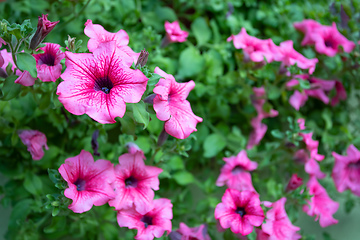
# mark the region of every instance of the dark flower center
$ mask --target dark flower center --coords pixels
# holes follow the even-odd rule
[[[352,169],[360,169],[360,160],[356,161],[358,162],[353,162],[348,164],[348,167]]]
[[[85,190],[86,181],[82,179],[78,178],[74,183],[75,186],[76,184],[77,190],[77,191],[81,191]]]
[[[138,180],[132,176],[128,177],[130,178],[125,179],[125,183],[126,187],[136,187],[138,182]]]
[[[43,55],[42,53],[38,61],[39,66],[40,65],[44,65],[43,64],[50,66],[54,66],[55,64],[55,56],[51,55],[53,54],[48,53],[44,53]]]
[[[240,173],[244,171],[244,168],[242,166],[238,165],[234,167],[231,172],[234,174]]]
[[[144,224],[145,228],[149,227],[148,226],[153,224],[152,222],[153,218],[149,216],[146,215],[144,216],[139,220],[142,221]]]
[[[330,39],[328,39],[324,41],[325,46],[330,48],[334,48],[334,42]]]
[[[104,77],[102,77],[95,80],[94,89],[96,91],[102,91],[107,94],[109,94],[111,89],[113,88],[113,84],[111,80],[106,76]]]
[[[245,209],[242,207],[237,207],[237,210],[236,208],[235,213],[239,214],[242,218],[246,213]]]

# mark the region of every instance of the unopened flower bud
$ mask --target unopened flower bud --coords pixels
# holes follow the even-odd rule
[[[287,192],[292,191],[296,189],[303,184],[303,179],[297,176],[297,174],[293,174],[290,179],[285,191]]]
[[[68,43],[67,46],[69,51],[74,52],[75,52],[76,48],[75,50],[75,39],[77,38],[71,38],[68,34],[68,41],[67,39]]]
[[[148,58],[149,54],[150,53],[146,51],[144,47],[144,51],[143,49],[140,53],[140,55],[135,66],[136,69],[139,65],[142,67],[144,67],[146,65]]]
[[[50,32],[59,22],[60,21],[54,22],[52,22],[47,19],[48,14],[44,15],[43,13],[42,16],[37,18],[39,19],[38,22],[37,29],[31,40],[30,45],[30,49],[35,50],[38,46]]]
[[[155,98],[157,94],[152,94],[148,96],[144,99],[145,104],[146,103],[149,104],[153,104],[154,98]]]
[[[99,154],[98,149],[99,145],[97,139],[99,135],[99,131],[100,130],[96,129],[93,134],[92,137],[91,144],[94,154],[94,155],[99,156],[100,156],[100,152]]]
[[[166,141],[168,137],[169,134],[165,131],[165,128],[163,128],[163,129],[159,136],[157,144],[158,146],[162,146]]]

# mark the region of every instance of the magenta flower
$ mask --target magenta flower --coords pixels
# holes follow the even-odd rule
[[[152,201],[154,197],[154,190],[159,190],[159,181],[158,176],[163,170],[159,168],[151,166],[146,166],[143,161],[141,152],[137,152],[134,154],[128,153],[124,154],[119,157],[119,165],[115,165],[115,180],[111,186],[115,189],[116,197],[109,201],[109,205],[115,207],[116,210],[120,210],[126,208],[130,208],[134,204],[137,212],[144,214],[152,208]]]
[[[64,191],[64,195],[68,198],[74,201],[67,207],[75,213],[82,213],[90,210],[93,205],[98,206],[105,204],[111,199],[115,197],[115,193],[110,184],[115,180],[113,164],[107,160],[97,160],[95,163],[92,154],[84,150],[83,149],[79,155],[66,159],[64,164],[62,164],[58,170],[62,177],[68,184],[68,188]]]
[[[165,231],[170,232],[172,228],[171,219],[173,218],[172,209],[173,205],[169,199],[161,198],[153,201],[153,208],[145,214],[141,214],[136,211],[135,207],[120,210],[117,214],[117,220],[120,227],[127,227],[131,229],[137,229],[138,231],[134,239],[145,240],[152,240],[154,237],[159,238],[163,235]]]
[[[316,216],[315,221],[316,221],[320,218],[319,222],[321,227],[326,227],[338,223],[338,220],[334,219],[332,215],[337,211],[339,207],[339,203],[332,200],[328,195],[324,187],[322,187],[314,176],[311,176],[307,184],[307,186],[310,195],[313,195],[309,201],[307,200],[308,204],[303,205],[303,211],[310,216]]]
[[[334,106],[339,103],[340,100],[346,100],[347,96],[346,90],[345,89],[343,85],[340,81],[336,81],[335,84],[336,94],[331,101],[331,105]]]
[[[102,43],[111,42],[115,42],[116,47],[120,49],[131,57],[135,63],[136,63],[140,53],[135,53],[131,48],[127,46],[129,42],[129,37],[126,31],[122,30],[122,29],[115,33],[112,33],[105,30],[101,25],[92,23],[92,20],[88,19],[86,23],[85,24],[84,33],[90,38],[87,45],[90,52],[94,52],[99,46]]]
[[[240,191],[233,189],[227,189],[224,194],[222,198],[222,202],[217,205],[215,209],[215,219],[219,219],[221,227],[225,229],[230,228],[233,233],[237,234],[246,235],[250,234],[253,230],[253,226],[260,226],[264,219],[264,214],[260,204],[259,196],[255,192],[247,191]]]
[[[24,86],[31,86],[35,84],[36,78],[31,77],[30,73],[28,71],[24,71],[22,72],[18,69],[17,68],[15,74],[19,76],[14,82],[20,84]],[[5,49],[4,49],[0,51],[1,57],[3,59],[3,63],[0,67],[1,67],[3,71],[0,70],[3,75],[2,77],[7,77],[6,68],[10,62],[12,65],[12,71],[14,71],[16,67],[14,62],[12,58],[12,54]]]
[[[335,164],[333,168],[332,175],[335,185],[338,191],[341,192],[345,191],[346,189],[350,189],[353,194],[360,196],[360,152],[354,145],[350,145],[347,150],[347,156],[343,156],[336,153],[337,152],[332,152],[333,157],[335,158]]]
[[[211,239],[207,232],[207,226],[204,224],[201,225],[197,227],[189,228],[185,223],[181,222],[179,226],[179,229],[175,231],[173,231],[169,234],[169,238],[172,240],[211,240]]]
[[[166,33],[167,40],[172,43],[173,42],[182,42],[186,41],[189,34],[187,31],[185,31],[181,30],[180,26],[178,21],[174,21],[173,23],[166,21],[164,25],[164,26]]]
[[[257,163],[252,161],[248,158],[245,150],[241,150],[237,156],[232,156],[228,158],[222,158],[226,163],[222,168],[219,176],[216,182],[216,186],[223,186],[226,184],[229,188],[236,189],[240,191],[248,190],[256,192],[252,184],[251,175],[248,171],[252,171],[256,169],[258,165]]]
[[[250,149],[256,145],[258,145],[264,136],[267,130],[267,127],[262,121],[264,118],[275,117],[278,115],[278,111],[271,109],[270,112],[265,112],[263,109],[263,105],[264,105],[266,101],[265,97],[266,93],[264,87],[253,87],[253,90],[254,94],[252,97],[252,102],[257,112],[257,116],[251,120],[251,125],[253,128],[253,130],[250,135],[248,140],[247,149]]]
[[[60,77],[65,80],[58,85],[57,92],[59,96],[59,100],[70,113],[77,115],[81,115],[85,113],[95,120],[101,123],[115,123],[115,117],[123,117],[126,109],[126,103],[136,103],[140,101],[142,96],[146,89],[146,85],[148,80],[140,70],[129,69],[133,61],[127,54],[116,47],[114,42],[101,43],[98,48],[92,53],[76,53],[66,52],[66,70]]]
[[[278,53],[274,55],[275,61],[281,61],[283,66],[291,66],[296,64],[298,68],[305,69],[309,69],[309,74],[311,74],[315,71],[316,63],[318,62],[318,58],[308,59],[298,52],[293,48],[293,41],[291,40],[286,40],[288,41],[281,42],[279,47],[274,45],[273,47],[273,51]]]
[[[301,238],[301,234],[295,233],[301,229],[293,225],[287,215],[285,210],[285,206],[286,198],[284,197],[273,203],[272,202],[272,207],[268,212],[267,210],[266,216],[265,223],[262,224],[262,228],[263,232],[269,235],[269,240],[296,240]]]
[[[237,49],[243,49],[245,57],[246,58],[250,58],[252,61],[257,62],[262,62],[266,59],[268,63],[272,62],[274,59],[274,54],[276,54],[277,53],[272,51],[272,46],[274,46],[275,45],[271,39],[262,40],[252,36],[248,35],[245,28],[242,28],[239,34],[235,35],[231,35],[227,40],[228,42],[233,41],[234,47]]]
[[[162,121],[165,121],[165,131],[170,135],[179,139],[186,139],[192,132],[197,131],[196,126],[198,122],[202,122],[203,119],[195,115],[192,111],[190,104],[186,99],[190,91],[195,87],[195,83],[192,80],[186,83],[177,83],[173,75],[165,73],[160,68],[156,67],[154,72],[162,76],[162,77],[156,85],[153,91],[157,94],[153,101],[153,105],[157,118]]]
[[[138,146],[138,145],[132,142],[128,142],[125,146],[127,147],[129,153],[134,155],[135,154],[138,152],[140,152],[143,160],[146,160],[144,153]]]
[[[65,56],[65,54],[59,50],[60,46],[60,45],[52,43],[46,43],[45,47],[39,48],[45,52],[43,53],[37,54],[33,54],[34,59],[35,57],[37,70],[38,75],[37,75],[40,80],[44,82],[50,82],[50,81],[54,82],[60,77],[62,68],[61,61]]]
[[[44,156],[44,152],[43,148],[44,146],[46,150],[48,150],[47,141],[45,134],[36,130],[20,130],[18,133],[20,138],[23,143],[23,144],[27,146],[27,149],[31,154],[33,160],[39,160]]]
[[[41,17],[38,17],[38,22],[37,29],[31,40],[30,45],[30,49],[35,50],[37,47],[44,39],[53,29],[59,22],[60,21],[54,22],[52,22],[47,19],[48,14],[44,15],[43,13]]]
[[[302,45],[310,45],[314,44],[317,52],[332,57],[339,53],[340,51],[338,46],[342,46],[345,52],[350,53],[356,46],[354,42],[350,41],[343,36],[338,30],[335,23],[332,23],[332,26],[325,26],[318,23],[312,20],[304,20],[304,23],[295,23],[294,26],[305,34],[305,36],[302,42]]]
[[[297,175],[296,173],[292,175],[286,187],[286,190],[285,191],[287,192],[295,190],[303,184],[303,179],[298,176]]]

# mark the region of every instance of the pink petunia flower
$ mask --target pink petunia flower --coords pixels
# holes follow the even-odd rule
[[[250,58],[252,61],[257,62],[262,62],[266,59],[268,63],[272,62],[274,59],[274,54],[276,54],[277,53],[272,51],[272,46],[274,46],[275,45],[271,39],[262,40],[252,36],[248,35],[245,28],[242,28],[239,34],[235,35],[231,35],[227,40],[228,42],[233,41],[234,47],[237,49],[243,49],[244,54],[246,58]]]
[[[45,47],[39,48],[45,52],[43,53],[37,54],[33,54],[34,59],[35,57],[37,70],[38,75],[37,75],[40,80],[44,82],[50,82],[50,81],[54,82],[60,77],[62,68],[61,61],[65,56],[65,54],[59,49],[60,45],[52,43],[46,43]]]
[[[119,210],[130,207],[134,204],[137,212],[144,214],[152,208],[152,201],[154,197],[154,190],[159,190],[159,181],[158,176],[163,170],[159,168],[151,166],[146,166],[144,163],[141,152],[137,152],[133,154],[129,153],[124,154],[119,157],[119,165],[115,165],[115,180],[111,186],[115,189],[116,197],[109,201],[109,205],[115,207],[116,210]]]
[[[181,222],[179,226],[179,229],[175,231],[173,231],[169,234],[169,238],[172,240],[211,240],[211,239],[207,232],[207,226],[204,224],[201,225],[197,227],[189,228],[185,223]]]
[[[282,65],[288,67],[286,66],[291,66],[296,64],[298,68],[305,69],[309,69],[309,74],[312,74],[315,70],[316,64],[319,60],[317,58],[309,59],[305,57],[294,49],[293,46],[293,41],[291,40],[286,40],[288,41],[281,42],[279,47],[274,45],[273,46],[273,51],[277,53],[278,54],[274,54],[274,57],[275,61],[278,61],[282,62]]]
[[[15,74],[19,76],[14,82],[18,84],[20,84],[24,86],[31,86],[35,84],[36,78],[33,78],[28,71],[23,71],[23,72],[18,69],[17,69],[15,73]],[[7,77],[6,70],[6,68],[10,62],[11,66],[12,64],[12,71],[14,71],[16,67],[12,57],[12,54],[5,49],[4,49],[0,51],[1,56],[3,60],[3,64],[1,67],[3,71],[2,70],[2,74],[6,74],[2,77]]]
[[[52,22],[47,19],[48,14],[44,15],[43,13],[41,17],[38,17],[38,20],[37,29],[31,40],[30,45],[30,49],[35,50],[37,47],[44,39],[53,29],[59,22],[60,21]]]
[[[187,31],[185,31],[181,30],[178,20],[171,23],[167,21],[166,21],[164,25],[164,26],[166,33],[167,40],[172,43],[173,42],[182,42],[186,41],[189,34]]]
[[[350,53],[354,49],[356,45],[354,42],[350,41],[343,36],[338,30],[335,23],[330,26],[320,25],[322,24],[317,23],[313,20],[305,20],[302,22],[294,24],[295,28],[303,32],[305,36],[302,42],[302,45],[315,45],[316,52],[332,57],[341,51],[339,50],[339,46],[342,46],[345,52]]]
[[[301,229],[293,225],[287,215],[285,210],[285,206],[286,198],[284,197],[273,203],[272,202],[272,207],[266,214],[266,218],[265,223],[262,224],[262,228],[263,232],[269,235],[268,240],[296,240],[301,238],[301,234],[295,233]]]
[[[113,164],[107,160],[97,160],[95,163],[93,157],[89,152],[82,150],[80,154],[74,157],[69,158],[64,161],[66,162],[59,167],[59,172],[63,178],[68,184],[68,188],[64,191],[64,195],[68,198],[72,199],[74,201],[67,207],[75,213],[82,213],[90,210],[93,205],[99,206],[104,204],[115,197],[115,193],[110,184],[114,181],[115,178]]]
[[[286,187],[285,193],[286,192],[287,192],[295,190],[303,184],[303,179],[298,176],[297,175],[296,173],[292,175]]]
[[[346,100],[347,96],[346,90],[341,82],[336,80],[335,83],[336,94],[331,101],[331,105],[334,106],[338,104],[340,100]]]
[[[145,160],[146,160],[144,153],[139,147],[138,145],[132,142],[128,142],[125,146],[127,147],[129,153],[132,154],[137,154],[135,153],[140,152],[142,156],[142,159]]]
[[[27,146],[27,149],[31,154],[33,160],[39,160],[44,156],[44,152],[43,148],[44,146],[46,150],[48,150],[47,141],[45,134],[36,130],[20,130],[18,134],[23,144]]]
[[[156,85],[153,91],[157,94],[153,101],[153,105],[157,118],[162,121],[165,121],[165,131],[170,135],[179,139],[186,139],[192,132],[197,131],[196,126],[198,122],[202,122],[203,119],[195,115],[192,111],[190,104],[186,99],[190,91],[195,87],[195,83],[192,80],[186,83],[177,83],[173,75],[165,73],[160,68],[156,67],[154,72],[162,76],[162,77]]]
[[[314,176],[311,176],[307,184],[307,187],[310,195],[313,195],[309,201],[307,200],[308,204],[303,205],[303,211],[310,216],[316,216],[315,221],[316,221],[320,218],[319,222],[321,227],[326,227],[338,223],[338,220],[334,219],[332,215],[337,211],[339,207],[339,203],[332,200],[328,195],[324,187],[322,187]]]
[[[170,232],[172,228],[171,219],[173,218],[172,209],[173,205],[169,199],[161,198],[153,201],[153,208],[145,214],[141,214],[136,211],[135,207],[120,210],[117,214],[117,220],[120,227],[127,227],[131,229],[137,229],[138,231],[134,239],[145,240],[152,240],[154,237],[159,238],[163,235],[165,231]]]
[[[66,52],[66,70],[60,77],[65,80],[58,85],[57,92],[59,96],[59,100],[70,113],[77,115],[81,115],[85,113],[95,120],[101,123],[115,123],[115,117],[123,117],[126,109],[126,103],[136,103],[140,101],[142,96],[146,89],[146,85],[148,80],[140,70],[129,69],[133,61],[127,54],[116,47],[115,42],[101,43],[93,54],[89,53],[76,53]]]
[[[256,192],[252,184],[251,175],[248,171],[252,171],[256,169],[258,165],[256,162],[252,161],[248,158],[245,150],[241,150],[237,156],[232,156],[228,158],[222,158],[226,163],[222,168],[219,176],[216,182],[216,186],[223,186],[226,184],[229,188],[236,189],[240,191],[248,190]]]
[[[122,30],[122,29],[115,33],[112,33],[105,30],[101,25],[92,23],[92,20],[88,19],[86,23],[85,24],[84,33],[90,38],[87,45],[90,52],[94,52],[99,46],[102,43],[110,42],[114,41],[117,48],[118,48],[130,56],[133,60],[136,63],[140,53],[135,53],[131,48],[127,46],[129,42],[129,37],[125,30]]]
[[[267,125],[261,122],[264,118],[275,117],[278,115],[278,111],[271,109],[270,112],[265,112],[263,109],[263,105],[264,105],[266,101],[265,97],[266,93],[264,87],[253,87],[253,90],[254,94],[252,97],[252,102],[257,112],[257,116],[251,120],[251,126],[253,127],[253,131],[250,134],[247,146],[247,149],[250,149],[256,145],[258,145],[264,136],[267,130]]]
[[[219,219],[221,227],[225,229],[230,228],[233,233],[237,234],[246,235],[250,234],[253,230],[253,226],[260,226],[264,219],[264,214],[260,204],[259,196],[255,192],[247,191],[240,191],[233,189],[227,189],[224,194],[222,198],[222,202],[217,205],[215,209],[215,219]]]
[[[336,187],[339,192],[342,192],[349,188],[354,195],[360,196],[360,152],[354,145],[350,145],[347,150],[347,156],[343,156],[336,153],[337,152],[332,152],[333,157],[335,158],[335,162],[332,173],[332,177],[334,181]]]

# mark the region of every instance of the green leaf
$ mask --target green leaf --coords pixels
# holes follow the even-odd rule
[[[283,134],[280,130],[276,129],[274,130],[272,130],[271,133],[275,138],[283,139],[284,137],[284,132]]]
[[[178,184],[181,185],[187,185],[193,182],[194,182],[194,178],[192,174],[186,171],[180,171],[173,174],[173,177]]]
[[[33,202],[33,200],[31,199],[25,199],[20,201],[14,206],[10,216],[9,223],[8,228],[9,226],[9,230],[14,230],[19,228],[24,220],[25,220],[27,215],[31,212],[31,208],[30,207]]]
[[[204,58],[202,56],[199,51],[199,50],[192,46],[190,46],[183,51],[181,52],[179,60],[179,75],[182,77],[190,77],[195,75],[199,73],[203,70],[205,62]]]
[[[214,133],[210,135],[206,137],[206,138],[203,145],[204,149],[204,157],[208,158],[216,156],[221,150],[223,150],[226,145],[226,141],[224,137],[222,135],[215,133]]]
[[[14,82],[18,77],[17,75],[11,75],[5,79],[4,84],[1,90],[2,91],[2,95],[0,97],[1,100],[6,101],[7,101],[15,97],[20,93],[21,89],[21,84],[18,84]]]
[[[24,184],[23,184],[25,189],[32,194],[36,195],[40,195],[42,192],[42,184],[41,180],[38,176],[33,173],[29,172],[30,173],[26,174]]]
[[[198,44],[200,46],[209,41],[211,37],[211,31],[207,23],[203,17],[198,17],[200,18],[195,19],[191,26],[192,31],[194,34]]]
[[[154,73],[149,79],[147,84],[150,86],[153,86],[158,83],[159,79],[162,78],[160,75]]]
[[[163,20],[167,20],[171,22],[175,21],[177,18],[177,17],[173,9],[168,7],[157,7],[155,11],[155,12],[159,19]]]
[[[17,64],[20,69],[28,71],[32,77],[36,78],[37,76],[36,61],[34,57],[28,53],[22,52],[16,54]]]
[[[172,170],[181,170],[185,168],[183,161],[181,157],[177,155],[173,156],[168,162],[168,167],[169,165]]]
[[[148,126],[149,122],[149,114],[146,110],[145,102],[141,101],[140,102],[135,104],[131,104],[133,112],[133,115],[136,122],[144,124],[144,129]]]

